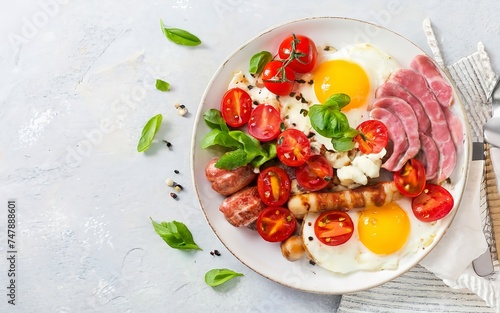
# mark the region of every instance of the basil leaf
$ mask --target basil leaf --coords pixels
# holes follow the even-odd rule
[[[328,106],[334,105],[337,106],[338,110],[342,109],[344,107],[349,104],[351,100],[349,95],[341,93],[337,93],[332,95],[327,99],[323,105]]]
[[[354,148],[354,146],[353,137],[341,137],[343,138],[333,139],[332,140],[332,144],[334,149],[339,152],[343,152],[348,151]]]
[[[168,222],[164,222],[158,223],[151,219],[155,232],[171,247],[176,249],[185,250],[202,250],[194,241],[191,233],[185,224],[177,221]]]
[[[147,122],[142,131],[141,137],[138,143],[137,150],[138,152],[142,152],[148,149],[155,135],[159,129],[162,121],[162,116],[163,115],[159,114],[153,117]]]
[[[166,28],[164,25],[162,20],[160,18],[160,23],[162,30],[162,31],[167,38],[171,41],[179,45],[192,46],[196,46],[200,44],[201,44],[201,40],[197,37],[189,32],[178,28]]]
[[[266,162],[272,159],[276,158],[277,154],[276,145],[275,143],[267,143],[262,145],[262,147],[266,153],[265,155],[263,154],[254,158],[251,163],[254,167],[258,168]]]
[[[209,271],[205,274],[205,281],[208,285],[213,287],[218,286],[224,283],[233,278],[240,276],[244,276],[244,274],[235,272],[229,269],[228,269],[222,268],[224,269],[213,269]]]
[[[259,74],[262,72],[265,65],[272,60],[272,55],[270,52],[266,51],[262,51],[258,53],[254,55],[253,55],[250,61],[249,73],[254,74]]]
[[[205,149],[209,147],[217,145],[228,148],[232,148],[236,149],[243,148],[243,145],[238,141],[231,137],[228,132],[225,132],[218,129],[213,129],[210,133],[206,134],[202,141],[202,148]]]
[[[165,92],[170,90],[170,84],[167,82],[160,79],[157,79],[156,82],[156,89],[161,91]]]
[[[224,169],[231,170],[244,165],[248,164],[247,159],[248,155],[245,151],[241,149],[231,151],[227,152],[221,156],[217,162],[213,165],[217,168],[221,168]]]
[[[337,129],[339,128],[336,112],[341,112],[331,107],[326,106],[319,104],[315,104],[309,108],[309,116],[312,127],[321,135],[328,138],[332,138],[336,133],[338,133]]]
[[[223,117],[222,116],[220,111],[216,109],[211,109],[207,111],[206,111],[203,116],[206,123],[209,127],[214,129],[217,128],[223,131],[229,131],[229,129]]]

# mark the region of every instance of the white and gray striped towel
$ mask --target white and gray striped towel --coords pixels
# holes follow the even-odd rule
[[[381,286],[368,290],[343,296],[338,309],[339,313],[357,312],[390,313],[415,311],[416,312],[500,312],[500,268],[497,254],[494,247],[490,220],[486,204],[484,182],[482,182],[480,194],[481,216],[487,242],[493,248],[492,255],[495,270],[494,274],[482,278],[477,276],[470,265],[465,270],[455,281],[449,281],[437,270],[433,272],[419,265],[400,277]],[[445,68],[445,65],[428,19],[424,23],[424,30],[436,62],[446,70],[454,81],[460,93],[461,99],[468,116],[474,141],[482,138],[482,126],[491,115],[491,99],[489,99],[496,77],[493,71],[487,54],[482,43],[479,43],[477,52]],[[435,270],[428,262],[422,262],[427,268]],[[444,261],[451,263],[455,261],[453,256]]]

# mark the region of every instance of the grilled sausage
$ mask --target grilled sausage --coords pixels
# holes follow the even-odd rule
[[[298,219],[302,219],[306,212],[321,212],[329,210],[347,210],[369,206],[381,206],[391,202],[400,198],[401,195],[392,181],[390,182],[382,182],[372,185],[360,187],[356,189],[342,191],[328,192],[308,193],[291,196],[288,202],[288,208]]]
[[[260,198],[256,186],[251,187],[247,187],[228,197],[221,203],[219,210],[222,212],[229,223],[236,227],[248,226],[255,221],[260,213],[266,206]]]
[[[253,168],[251,165],[243,166],[230,170],[216,168],[215,165],[219,158],[215,158],[210,161],[206,167],[205,171],[206,177],[212,184],[212,189],[222,195],[227,196],[233,194],[238,191],[247,186],[256,178],[257,174],[253,172]]]

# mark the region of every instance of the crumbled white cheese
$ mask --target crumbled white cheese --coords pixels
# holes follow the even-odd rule
[[[324,155],[329,162],[332,166],[333,168],[338,169],[351,164],[351,160],[349,156],[348,152],[340,152],[326,151]]]
[[[355,187],[355,185],[366,185],[368,181],[367,182],[367,178],[363,172],[357,167],[352,165],[348,165],[340,168],[337,171],[337,176],[340,180],[340,184],[347,187]]]
[[[381,164],[382,164],[382,159],[386,152],[384,148],[380,153],[374,154],[364,154],[358,153],[352,161],[351,165],[340,167],[337,171],[337,176],[341,184],[342,185],[351,188],[355,187],[358,185],[366,185],[368,181],[368,178],[374,178],[379,177]]]

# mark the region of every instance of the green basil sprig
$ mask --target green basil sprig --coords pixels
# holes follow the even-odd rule
[[[230,170],[240,166],[251,164],[255,167],[259,167],[267,161],[276,157],[276,145],[274,142],[261,144],[258,140],[239,130],[230,130],[223,118],[220,111],[216,109],[211,109],[205,112],[203,116],[208,126],[213,129],[202,139],[202,148],[205,149],[214,146],[226,147],[228,151],[222,155],[216,163],[214,167]]]
[[[265,65],[272,60],[272,55],[270,52],[266,51],[262,51],[258,53],[254,55],[253,55],[250,61],[249,73],[254,74],[259,74],[262,72]]]
[[[138,143],[137,150],[138,152],[142,152],[148,149],[155,135],[159,129],[162,121],[162,115],[160,114],[156,114],[158,115],[153,116],[146,124],[143,129],[142,132],[140,139]]]
[[[233,278],[240,276],[244,276],[244,274],[235,272],[229,269],[228,269],[222,268],[224,269],[213,269],[209,271],[205,274],[205,281],[208,285],[213,287],[218,286],[224,283]]]
[[[186,225],[180,222],[176,221],[168,222],[164,222],[158,223],[151,219],[154,229],[156,232],[171,248],[183,250],[202,250],[194,241],[192,234],[189,230]]]
[[[160,23],[162,31],[167,38],[171,41],[179,45],[192,46],[196,46],[201,44],[201,40],[196,36],[185,30],[177,28],[166,28],[163,22],[160,18]]]
[[[341,112],[341,109],[350,103],[350,96],[340,93],[339,94],[335,94],[328,98],[324,104],[316,104],[310,107],[308,114],[310,118],[311,126],[315,129],[317,133],[325,137],[330,138],[333,146],[336,151],[346,151],[351,150],[354,146],[353,138],[360,132],[350,127],[348,120],[344,113]]]
[[[157,79],[156,82],[156,89],[161,91],[165,92],[170,90],[170,84],[167,82],[160,79]]]

